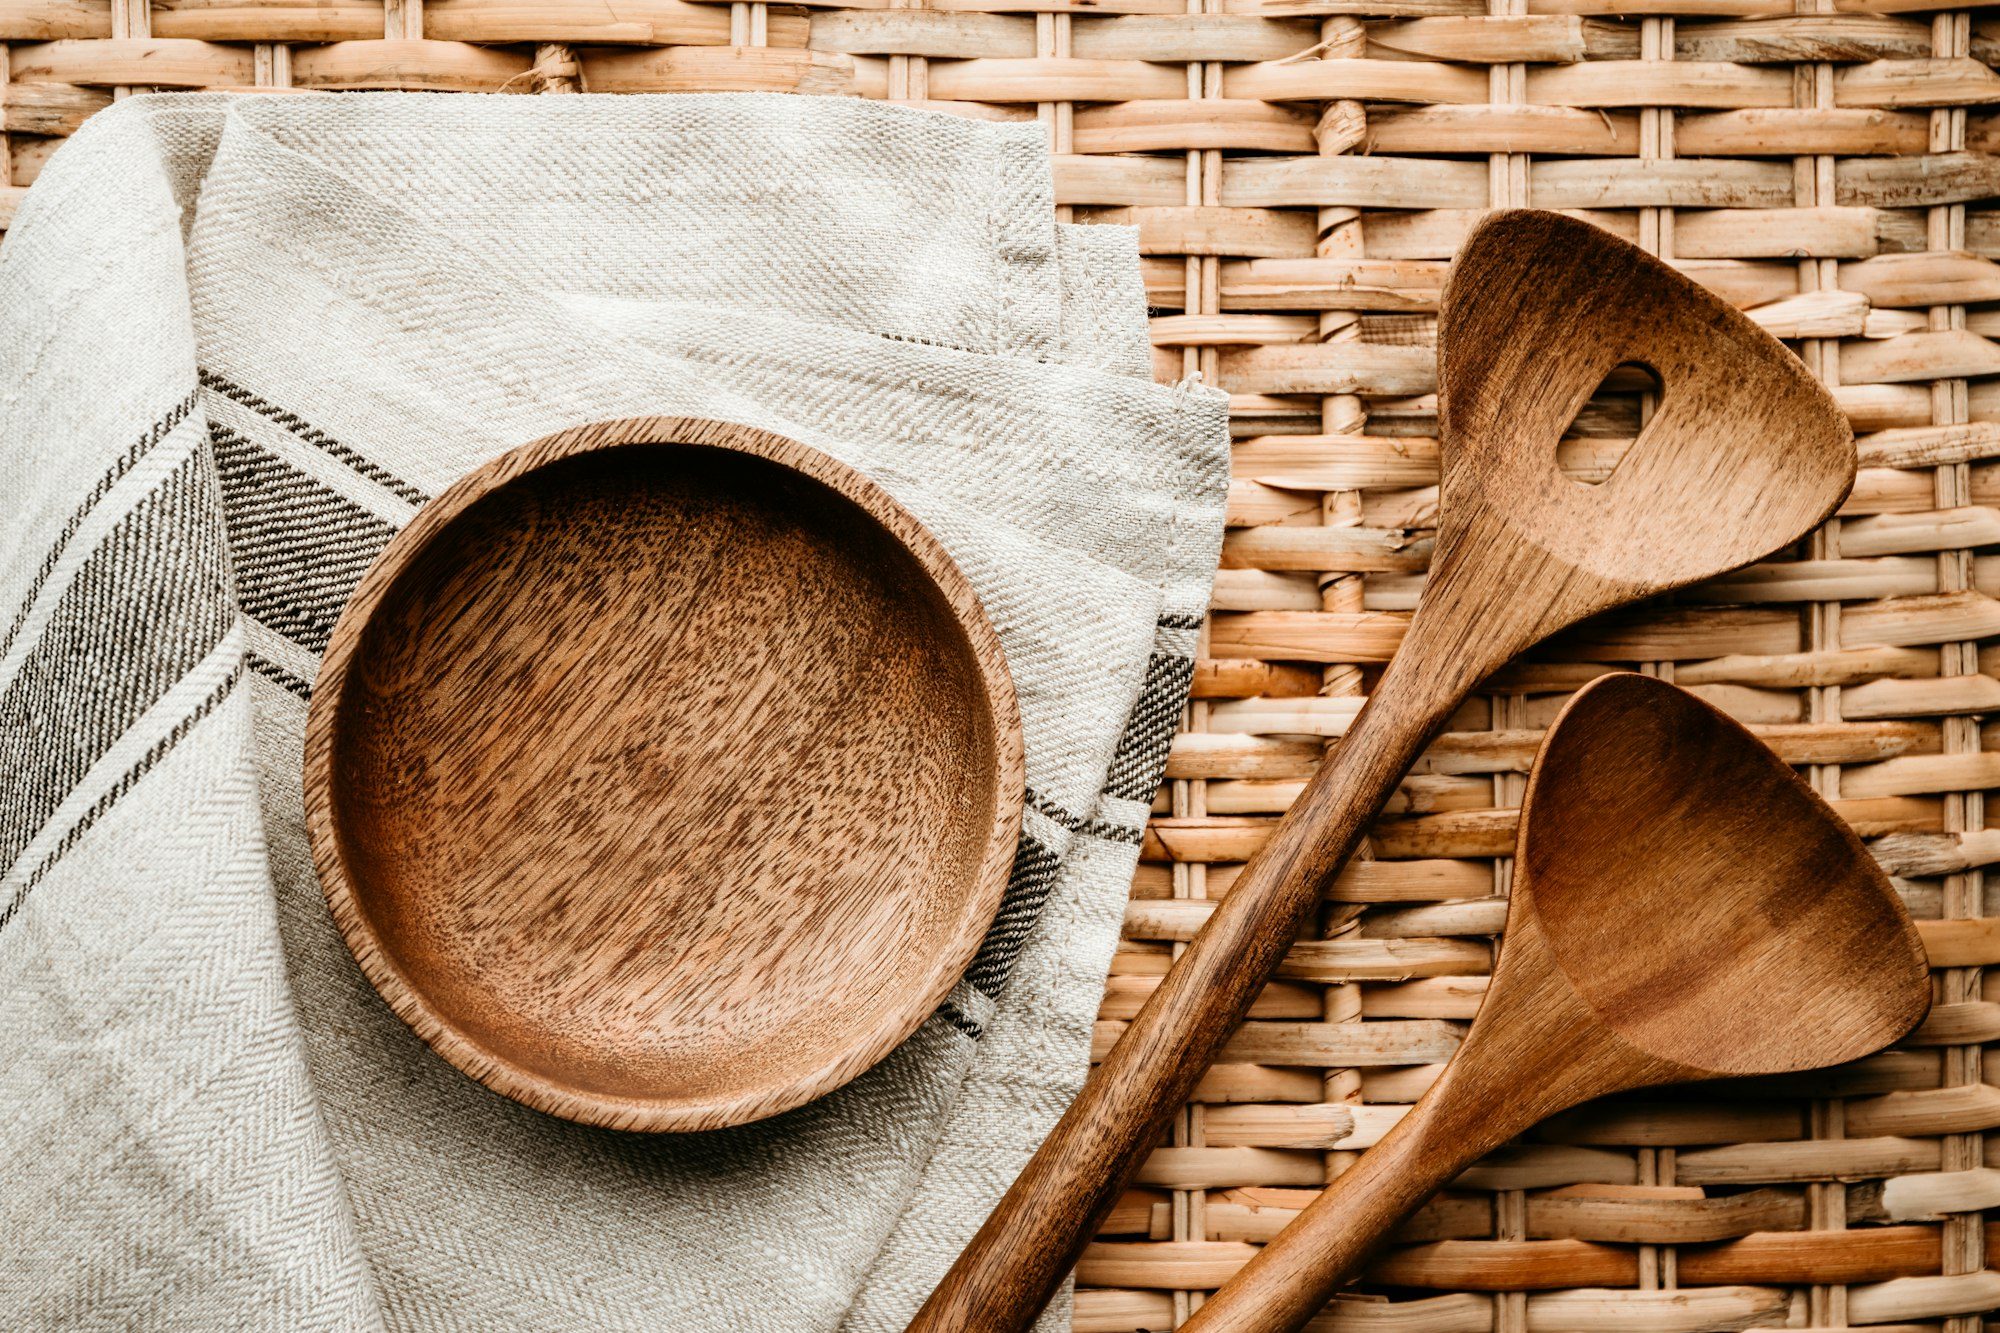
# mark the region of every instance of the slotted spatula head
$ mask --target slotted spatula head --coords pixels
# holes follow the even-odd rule
[[[1439,326],[1441,529],[1433,579],[1450,585],[1468,564],[1488,565],[1491,545],[1504,542],[1568,575],[1547,614],[1522,630],[1528,641],[1582,615],[1725,572],[1793,542],[1832,514],[1853,484],[1855,458],[1850,429],[1829,394],[1782,345],[1720,299],[1637,248],[1593,226],[1553,213],[1517,209],[1490,215],[1461,249],[1443,294]],[[1663,385],[1657,409],[1612,475],[1598,486],[1573,481],[1557,469],[1557,441],[1610,371],[1629,362],[1649,368]]]

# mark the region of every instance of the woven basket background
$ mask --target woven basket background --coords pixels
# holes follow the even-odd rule
[[[1161,377],[1197,372],[1233,394],[1237,439],[1229,532],[1202,664],[1146,849],[1103,1015],[1106,1046],[1371,688],[1421,585],[1435,503],[1432,333],[1445,260],[1480,209],[1521,204],[1576,210],[1673,260],[1789,341],[1853,417],[1864,469],[1844,515],[1785,559],[1566,636],[1467,706],[1397,797],[1371,844],[1375,863],[1342,878],[1313,942],[1301,946],[1080,1266],[1079,1329],[1168,1329],[1420,1093],[1475,1011],[1503,913],[1514,815],[1536,738],[1570,688],[1615,665],[1673,678],[1759,728],[1869,838],[1908,896],[1937,963],[1938,1008],[1903,1048],[1832,1075],[1600,1105],[1550,1125],[1465,1176],[1315,1329],[1417,1333],[1885,1327],[1973,1333],[2000,1304],[1985,1211],[2000,1201],[1988,1140],[2000,1108],[1981,1050],[2000,1035],[2000,909],[1989,912],[1982,866],[2000,859],[1981,793],[2000,782],[1981,719],[2000,702],[2000,513],[2000,217],[1982,202],[2000,193],[2000,17],[1892,0],[1019,0],[854,1],[820,9],[646,0],[0,0],[0,225],[61,137],[129,87],[379,88],[540,92],[756,89],[885,97],[1048,126],[1064,215],[1140,227]],[[1608,384],[1563,450],[1576,476],[1604,476],[1651,406],[1637,378]]]

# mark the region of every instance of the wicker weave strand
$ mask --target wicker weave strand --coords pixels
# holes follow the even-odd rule
[[[2000,1031],[2000,909],[1989,908],[1982,867],[2000,859],[1982,795],[2000,781],[1984,722],[2000,698],[2000,210],[2000,21],[1976,9],[1875,0],[852,0],[804,11],[751,2],[483,0],[0,0],[0,224],[61,138],[130,87],[581,91],[775,90],[882,97],[1048,125],[1065,213],[1140,228],[1162,377],[1196,372],[1232,393],[1238,443],[1228,538],[1195,693],[1159,802],[1102,1015],[1107,1045],[1359,706],[1422,583],[1435,501],[1432,318],[1445,262],[1480,209],[1514,203],[1577,210],[1677,263],[1787,339],[1835,392],[1859,435],[1864,467],[1851,504],[1805,548],[1660,605],[1576,632],[1491,685],[1420,765],[1327,909],[1079,1267],[1076,1327],[1101,1333],[1171,1327],[1424,1089],[1477,1005],[1500,921],[1520,775],[1565,692],[1608,667],[1637,665],[1691,688],[1755,726],[1863,831],[1906,892],[1938,965],[1939,1006],[1906,1046],[1828,1077],[1690,1092],[1586,1109],[1479,1167],[1421,1215],[1363,1286],[1315,1323],[1323,1332],[1520,1333],[1878,1326],[1976,1333],[2000,1301],[1988,1254],[2000,1209],[2000,1093],[1981,1057]],[[1614,375],[1561,449],[1580,483],[1606,476],[1652,405],[1647,379]]]

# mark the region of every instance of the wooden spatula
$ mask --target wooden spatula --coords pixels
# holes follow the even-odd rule
[[[1851,486],[1856,460],[1847,424],[1828,394],[1783,347],[1713,295],[1609,233],[1553,213],[1510,210],[1485,219],[1462,249],[1443,295],[1439,328],[1440,525],[1430,577],[1403,644],[1353,726],[1126,1031],[910,1327],[939,1333],[1026,1328],[1243,1014],[1408,767],[1476,683],[1537,640],[1588,615],[1730,570],[1790,543],[1832,514]],[[1595,488],[1573,482],[1557,469],[1557,440],[1608,373],[1626,362],[1647,365],[1664,385],[1660,407],[1611,476]]]
[[[1925,950],[1887,878],[1850,828],[1774,754],[1738,724],[1688,693],[1648,677],[1622,673],[1599,678],[1572,699],[1546,735],[1523,801],[1513,884],[1501,957],[1469,1037],[1415,1108],[1181,1327],[1189,1333],[1275,1333],[1304,1325],[1392,1228],[1478,1157],[1555,1112],[1608,1093],[1663,1083],[1814,1069],[1862,1057],[1908,1034],[1930,1008]]]

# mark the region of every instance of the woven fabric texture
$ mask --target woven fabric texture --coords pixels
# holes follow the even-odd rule
[[[1149,382],[1133,233],[1056,225],[1040,131],[845,101],[777,97],[269,99],[170,94],[129,100],[83,129],[25,204],[0,254],[0,473],[14,504],[0,533],[0,588],[12,612],[0,661],[0,1106],[1,1323],[25,1327],[899,1329],[1084,1078],[1095,1012],[1148,812],[1126,775],[1159,781],[1220,542],[1228,441],[1222,394]],[[430,1054],[367,987],[328,920],[305,841],[300,785],[302,726],[319,655],[355,579],[423,500],[506,448],[583,421],[652,414],[720,417],[805,440],[870,473],[940,536],[980,596],[1000,636],[1020,700],[1030,804],[1001,917],[945,1006],[887,1060],[833,1095],[767,1122],[707,1135],[636,1135],[574,1126],[495,1097]],[[563,188],[536,196],[516,183],[558,165]],[[1075,291],[1063,279],[1078,267],[1126,275]]]
[[[639,91],[784,89],[923,103],[970,117],[1038,122],[1054,150],[1057,217],[1138,227],[1159,378],[1198,372],[1230,393],[1235,469],[1224,555],[1185,713],[1157,802],[1101,1016],[1107,1043],[1364,697],[1420,587],[1434,513],[1432,316],[1448,257],[1481,209],[1522,204],[1576,210],[1652,249],[1755,315],[1832,387],[1860,436],[1863,470],[1853,499],[1827,531],[1760,569],[1571,634],[1470,703],[1380,824],[1371,866],[1344,879],[1312,951],[1273,986],[1080,1270],[1076,1326],[1105,1333],[1168,1327],[1418,1095],[1477,1004],[1507,881],[1512,814],[1538,731],[1579,681],[1615,665],[1674,678],[1762,730],[1870,840],[1920,916],[1938,968],[1938,1016],[1904,1048],[1832,1078],[1650,1098],[1565,1119],[1465,1178],[1318,1327],[1343,1333],[1574,1333],[1872,1325],[1972,1333],[2000,1302],[1986,1231],[2000,1188],[1986,1155],[2000,1105],[1984,1055],[2000,1024],[1984,969],[2000,963],[2000,913],[1984,877],[2000,850],[1983,808],[2000,775],[1984,721],[1999,704],[2000,312],[2000,19],[1985,7],[1893,0],[858,0],[803,8],[658,0],[390,1],[14,0],[0,5],[10,82],[0,97],[16,193],[60,139],[127,85]],[[1649,408],[1643,380],[1607,385],[1562,450],[1579,478],[1605,475]]]

